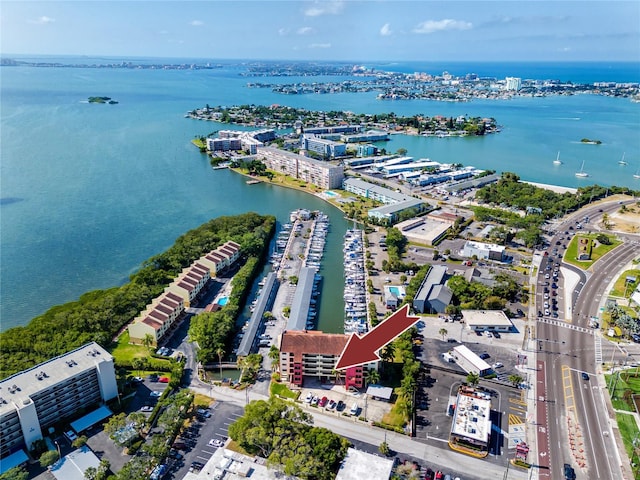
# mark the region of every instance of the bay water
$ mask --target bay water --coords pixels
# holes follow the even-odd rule
[[[1,68],[0,257],[0,326],[2,330],[24,324],[53,305],[77,299],[83,292],[123,284],[143,260],[168,248],[180,234],[214,217],[251,211],[276,215],[280,223],[288,221],[289,211],[298,208],[320,209],[330,215],[332,225],[323,270],[325,277],[320,308],[320,329],[334,333],[342,329],[342,236],[348,225],[340,211],[312,195],[267,184],[247,185],[245,178],[226,170],[212,170],[207,159],[190,142],[191,138],[230,126],[183,118],[186,111],[206,105],[281,104],[313,110],[350,110],[354,112],[494,117],[503,128],[502,133],[478,138],[426,138],[395,135],[384,146],[389,151],[406,148],[411,156],[517,173],[524,180],[574,187],[594,183],[640,189],[640,181],[632,177],[640,165],[640,105],[627,99],[587,95],[457,103],[426,101],[377,101],[374,93],[285,96],[263,89],[246,89],[247,78],[239,77],[239,66],[227,64],[216,70],[160,70],[5,67]],[[575,66],[583,80],[567,78],[566,66],[549,65],[543,70],[549,78],[583,81],[638,81],[638,64]],[[335,77],[266,78],[258,79],[265,82],[336,81]],[[120,103],[114,105],[86,103],[89,96],[109,96]],[[574,174],[584,161],[588,179],[577,179]],[[580,144],[581,137],[602,140],[600,146]],[[414,64],[401,66],[407,71],[429,70]],[[481,73],[482,65],[469,65],[467,72]],[[564,165],[552,165],[558,151]],[[617,164],[624,152],[628,165]]]

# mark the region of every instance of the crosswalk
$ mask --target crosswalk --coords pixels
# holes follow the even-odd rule
[[[574,325],[563,321],[544,318],[538,318],[538,322],[566,328],[583,333],[586,333],[590,335],[593,334],[593,330],[591,328],[587,328]]]
[[[602,339],[601,335],[594,335],[595,359],[595,365],[602,365],[603,356],[602,353]]]

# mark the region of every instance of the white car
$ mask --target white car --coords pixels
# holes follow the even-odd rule
[[[320,399],[318,396],[314,396],[311,402],[311,405],[318,405],[318,403]]]
[[[150,397],[160,397],[162,394],[162,392],[156,391],[151,391],[150,393]]]
[[[142,412],[151,412],[153,411],[153,407],[151,406],[144,406],[139,410]]]
[[[221,440],[217,439],[212,439],[208,442],[208,446],[218,448],[223,446],[223,442]]]
[[[306,396],[304,400],[307,403],[311,403],[313,399],[314,396],[313,395],[310,391]]]
[[[492,365],[493,370],[494,369],[496,369],[504,367],[503,363],[499,362],[497,362]]]

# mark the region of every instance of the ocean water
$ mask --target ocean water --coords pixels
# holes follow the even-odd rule
[[[216,216],[252,211],[275,214],[280,222],[287,222],[289,211],[299,207],[323,210],[331,216],[332,229],[328,239],[319,328],[339,332],[342,320],[342,276],[341,239],[347,224],[338,210],[312,195],[268,185],[247,185],[244,178],[225,170],[213,170],[189,140],[227,126],[183,118],[186,111],[206,105],[229,105],[241,103],[282,104],[316,110],[348,110],[371,113],[392,111],[404,115],[418,114],[456,116],[461,114],[495,117],[504,128],[500,134],[479,138],[425,138],[396,135],[384,147],[393,152],[403,146],[412,156],[518,173],[525,180],[571,186],[595,183],[640,189],[640,181],[632,178],[640,163],[640,104],[621,99],[588,95],[458,103],[423,101],[377,101],[374,94],[282,96],[265,89],[246,89],[247,78],[238,77],[238,66],[229,63],[216,70],[142,70],[6,67],[1,68],[0,181],[2,202],[0,209],[0,321],[2,330],[24,324],[53,305],[73,300],[86,291],[123,284],[143,260],[169,247],[178,235]],[[624,64],[609,68],[613,78],[600,78],[608,66],[592,65],[592,80],[638,81],[638,65]],[[567,66],[552,64],[545,67],[530,66],[530,73],[542,69],[548,78],[562,77]],[[111,96],[119,105],[87,104],[87,96]],[[577,179],[574,175],[584,160],[589,179]],[[261,78],[261,81],[311,81],[307,78]],[[600,139],[602,146],[580,144],[583,137]],[[589,78],[587,65],[577,70],[583,78]],[[403,66],[410,71],[426,71],[413,64]],[[559,150],[563,166],[552,165]],[[468,71],[483,74],[478,65],[470,65]],[[625,152],[628,166],[616,164]],[[457,75],[457,65],[444,68]]]

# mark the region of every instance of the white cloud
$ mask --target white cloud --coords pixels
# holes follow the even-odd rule
[[[380,30],[380,35],[383,36],[390,36],[392,33],[392,31],[389,23],[387,23],[383,25]]]
[[[324,15],[336,15],[342,12],[344,5],[342,1],[334,1],[326,2],[322,3],[318,2],[314,4],[314,6],[307,8],[304,12],[304,16],[314,17]]]
[[[413,30],[414,33],[421,34],[428,34],[440,31],[453,30],[466,30],[471,29],[473,25],[469,22],[458,20],[448,19],[438,20],[439,21],[430,20],[419,23]]]
[[[314,43],[309,45],[309,48],[313,48],[314,49],[319,48],[324,49],[329,48],[331,47],[331,43]]]
[[[205,25],[203,24],[205,23],[199,20],[194,20],[190,22],[191,27],[192,26],[196,26],[196,27]]]
[[[289,29],[287,28],[281,28],[278,30],[278,34],[281,36],[285,36],[289,34]]]
[[[314,33],[314,29],[311,27],[301,27],[295,32],[299,35],[307,35],[313,33]]]
[[[45,16],[41,16],[34,20],[29,20],[29,23],[35,24],[42,25],[53,23],[55,22],[55,19]]]

